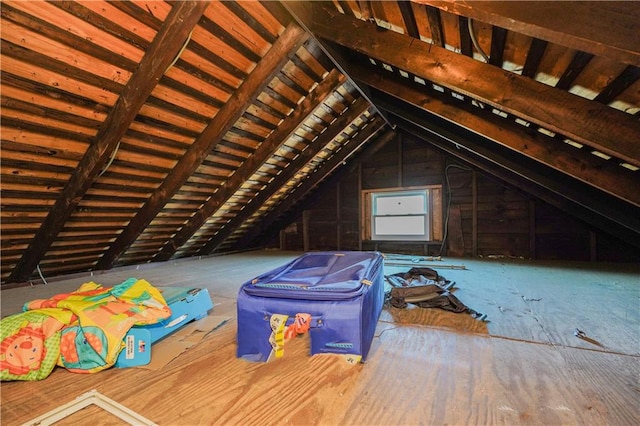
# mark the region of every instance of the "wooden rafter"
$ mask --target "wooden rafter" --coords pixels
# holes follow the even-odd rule
[[[275,39],[263,25],[243,8],[238,2],[232,1],[223,1],[222,4],[244,22],[246,23],[263,38],[263,39],[272,44],[275,42]]]
[[[337,0],[345,15],[352,16],[354,16],[353,12],[350,6],[346,0]]]
[[[407,0],[398,0],[398,5],[400,9],[405,26],[407,30],[407,34],[415,38],[419,39],[420,35],[419,31],[414,14],[412,9],[411,2]]]
[[[262,6],[270,12],[277,20],[277,21],[286,26],[291,22],[291,17],[284,7],[278,1],[268,0],[260,0]]]
[[[525,63],[523,67],[522,75],[527,77],[534,78],[547,46],[548,42],[541,40],[537,38],[533,38],[530,45]]]
[[[594,227],[605,230],[610,234],[634,246],[638,246],[640,227],[637,217],[631,217],[621,218],[613,208],[613,216],[602,215],[589,209],[589,197],[585,197],[581,191],[572,191],[572,195],[577,196],[577,201],[567,199],[566,194],[561,194],[550,189],[554,187],[554,178],[547,173],[532,170],[528,164],[524,165],[514,161],[511,157],[479,145],[477,139],[473,141],[469,140],[460,145],[453,144],[441,129],[434,130],[431,123],[415,123],[413,119],[402,112],[397,111],[390,115],[398,127],[398,131],[406,131],[419,139],[427,142],[454,157],[458,158],[479,169],[506,182],[514,187],[522,190]],[[471,149],[459,149],[462,147],[471,147]]]
[[[472,42],[469,30],[468,23],[468,18],[461,16],[458,18],[459,23],[460,45],[461,54],[469,57],[473,57],[473,51]]]
[[[507,32],[505,29],[495,26],[492,29],[491,47],[489,63],[496,66],[502,68],[503,63],[504,49],[506,42]]]
[[[538,133],[533,133],[521,125],[513,123],[509,125],[495,122],[493,117],[486,117],[494,114],[477,109],[476,113],[469,112],[453,104],[440,100],[401,82],[352,63],[347,69],[352,78],[358,81],[453,123],[487,138],[501,145],[559,171],[601,190],[632,204],[640,207],[640,194],[637,190],[637,179],[633,173],[613,163],[608,163],[586,151],[580,150]]]
[[[555,87],[559,89],[568,90],[571,86],[574,81],[586,67],[595,55],[579,51],[574,54],[571,62],[567,68],[566,68],[556,84]]]
[[[100,269],[110,269],[120,256],[129,247],[151,222],[160,211],[202,163],[209,153],[223,138],[246,109],[260,94],[288,60],[308,38],[307,34],[295,24],[291,24],[287,29],[276,41],[271,48],[243,83],[235,94],[216,115],[176,164],[160,186],[149,198],[144,205],[102,257],[96,266]]]
[[[605,104],[609,103],[628,88],[640,79],[640,67],[628,66],[621,73],[597,95],[594,101]]]
[[[174,252],[189,240],[215,211],[227,201],[242,185],[250,176],[256,172],[267,159],[271,157],[281,144],[288,139],[317,107],[319,103],[323,102],[337,86],[345,81],[345,76],[335,69],[328,74],[328,75],[300,105],[296,110],[281,123],[278,127],[258,148],[255,153],[244,162],[225,183],[191,218],[164,246],[160,252],[154,257],[154,261],[162,261],[170,259]]]
[[[614,60],[636,66],[640,65],[640,9],[635,2],[602,2],[576,1],[572,2],[530,1],[467,1],[412,0],[419,3],[506,29],[595,55],[608,57]],[[565,18],[571,16],[570,21]]]
[[[426,12],[432,36],[432,43],[440,47],[444,48],[445,44],[443,32],[442,27],[441,18],[439,9],[432,7],[426,6]]]
[[[368,20],[375,21],[375,15],[371,4],[371,0],[357,0],[358,5],[363,19]]]
[[[368,102],[363,98],[359,98],[318,137],[313,141],[309,145],[301,154],[270,182],[269,186],[262,191],[237,215],[230,221],[211,239],[199,250],[200,254],[208,254],[214,251],[235,230],[237,226],[245,221],[249,217],[267,200],[289,180],[323,148],[339,134],[343,131],[346,126],[358,117],[364,113],[369,106]]]
[[[341,170],[337,174],[345,170],[351,170],[356,165],[352,163],[352,156],[358,156],[358,161],[363,161],[356,153],[362,145],[367,144],[367,150],[363,155],[368,157],[397,136],[396,131],[388,130],[380,134],[383,128],[384,122],[381,117],[376,117],[369,124],[367,128],[357,135],[352,142],[356,148],[348,150],[342,150],[326,162],[321,165],[316,172],[302,183],[293,194],[285,199],[264,217],[237,242],[236,247],[248,247],[252,241],[263,233],[265,229],[269,229],[273,232],[273,226],[286,212],[299,203],[321,184],[324,185],[328,175],[333,175],[337,168],[347,161],[352,166]],[[337,179],[331,182],[337,184]]]
[[[41,19],[34,17],[7,4],[3,4],[1,10],[3,20],[6,19],[44,35],[51,39],[66,45],[73,46],[77,50],[97,58],[105,58],[109,63],[130,71],[134,71],[139,64],[120,55],[115,54],[105,47],[92,43],[84,38],[69,32],[62,32],[55,26]],[[87,11],[82,5],[75,3],[70,4],[59,2],[53,4],[72,13],[74,12],[78,14],[83,13],[87,20],[92,21],[87,16],[92,16],[90,11]],[[99,21],[104,26],[108,26],[108,19]],[[98,21],[97,16],[93,21]]]
[[[93,142],[84,155],[49,213],[8,279],[9,282],[25,281],[35,269],[80,201],[97,177],[110,156],[164,73],[179,52],[192,29],[195,27],[208,5],[208,2],[186,1],[175,5],[148,49],[137,70],[130,78],[107,117],[100,127]]]
[[[636,166],[640,166],[640,146],[637,142],[640,131],[640,123],[629,115],[600,104],[550,87],[544,84],[479,62],[472,59],[391,31],[382,31],[373,24],[340,15],[329,8],[313,2],[313,19],[306,24],[315,35],[326,39],[408,72],[516,116]]]

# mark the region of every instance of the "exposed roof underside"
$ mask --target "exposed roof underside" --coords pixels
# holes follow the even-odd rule
[[[398,132],[407,132],[570,213],[584,221],[634,245],[640,245],[640,7],[634,2],[472,2],[416,1],[254,2],[172,2],[142,1],[2,2],[2,238],[2,284],[26,281],[40,271],[53,275],[246,248],[253,239],[368,145],[385,143]]]

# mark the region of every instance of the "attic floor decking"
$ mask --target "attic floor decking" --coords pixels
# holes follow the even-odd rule
[[[227,315],[233,319],[157,372],[143,369],[111,369],[92,375],[78,375],[59,368],[41,382],[6,382],[1,384],[1,423],[11,425],[28,421],[93,389],[161,425],[230,424],[355,424],[360,425],[455,424],[640,424],[640,293],[638,265],[597,265],[498,260],[447,259],[432,263],[441,274],[457,283],[456,295],[469,306],[488,315],[489,323],[478,322],[467,315],[420,309],[384,310],[367,364],[351,366],[336,356],[308,356],[305,337],[286,343],[284,359],[267,364],[252,364],[235,358],[235,302],[239,284],[300,254],[266,251],[116,270],[88,278],[76,277],[41,286],[2,291],[2,315],[17,311],[24,301],[75,290],[84,281],[93,280],[109,287],[133,275],[159,286],[206,286],[215,303],[212,315]],[[116,424],[118,419],[94,406],[72,415],[59,424]],[[572,334],[578,327],[603,346],[582,341]],[[386,273],[404,271],[412,266],[387,266]],[[446,265],[464,265],[467,269],[446,269]]]

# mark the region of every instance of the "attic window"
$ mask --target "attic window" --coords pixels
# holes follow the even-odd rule
[[[389,240],[401,241],[405,240],[418,241],[441,240],[442,217],[440,209],[441,205],[441,185],[427,187],[363,191],[364,232],[363,239],[376,241]]]

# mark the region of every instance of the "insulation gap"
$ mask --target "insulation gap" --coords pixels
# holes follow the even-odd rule
[[[625,168],[634,172],[638,171],[640,168],[628,163],[624,162],[619,164],[621,165],[620,166]]]
[[[590,152],[592,153],[593,155],[606,160],[610,160],[612,157],[606,154],[596,150]]]
[[[506,112],[499,110],[493,107],[492,112],[493,113],[504,118],[507,118],[508,116],[508,114]]]
[[[570,139],[564,139],[564,142],[571,146],[572,146],[576,148],[580,149],[584,146],[583,145],[577,142]]]
[[[540,127],[538,130],[538,132],[539,132],[550,137],[555,137],[556,135],[556,133],[544,128]]]

